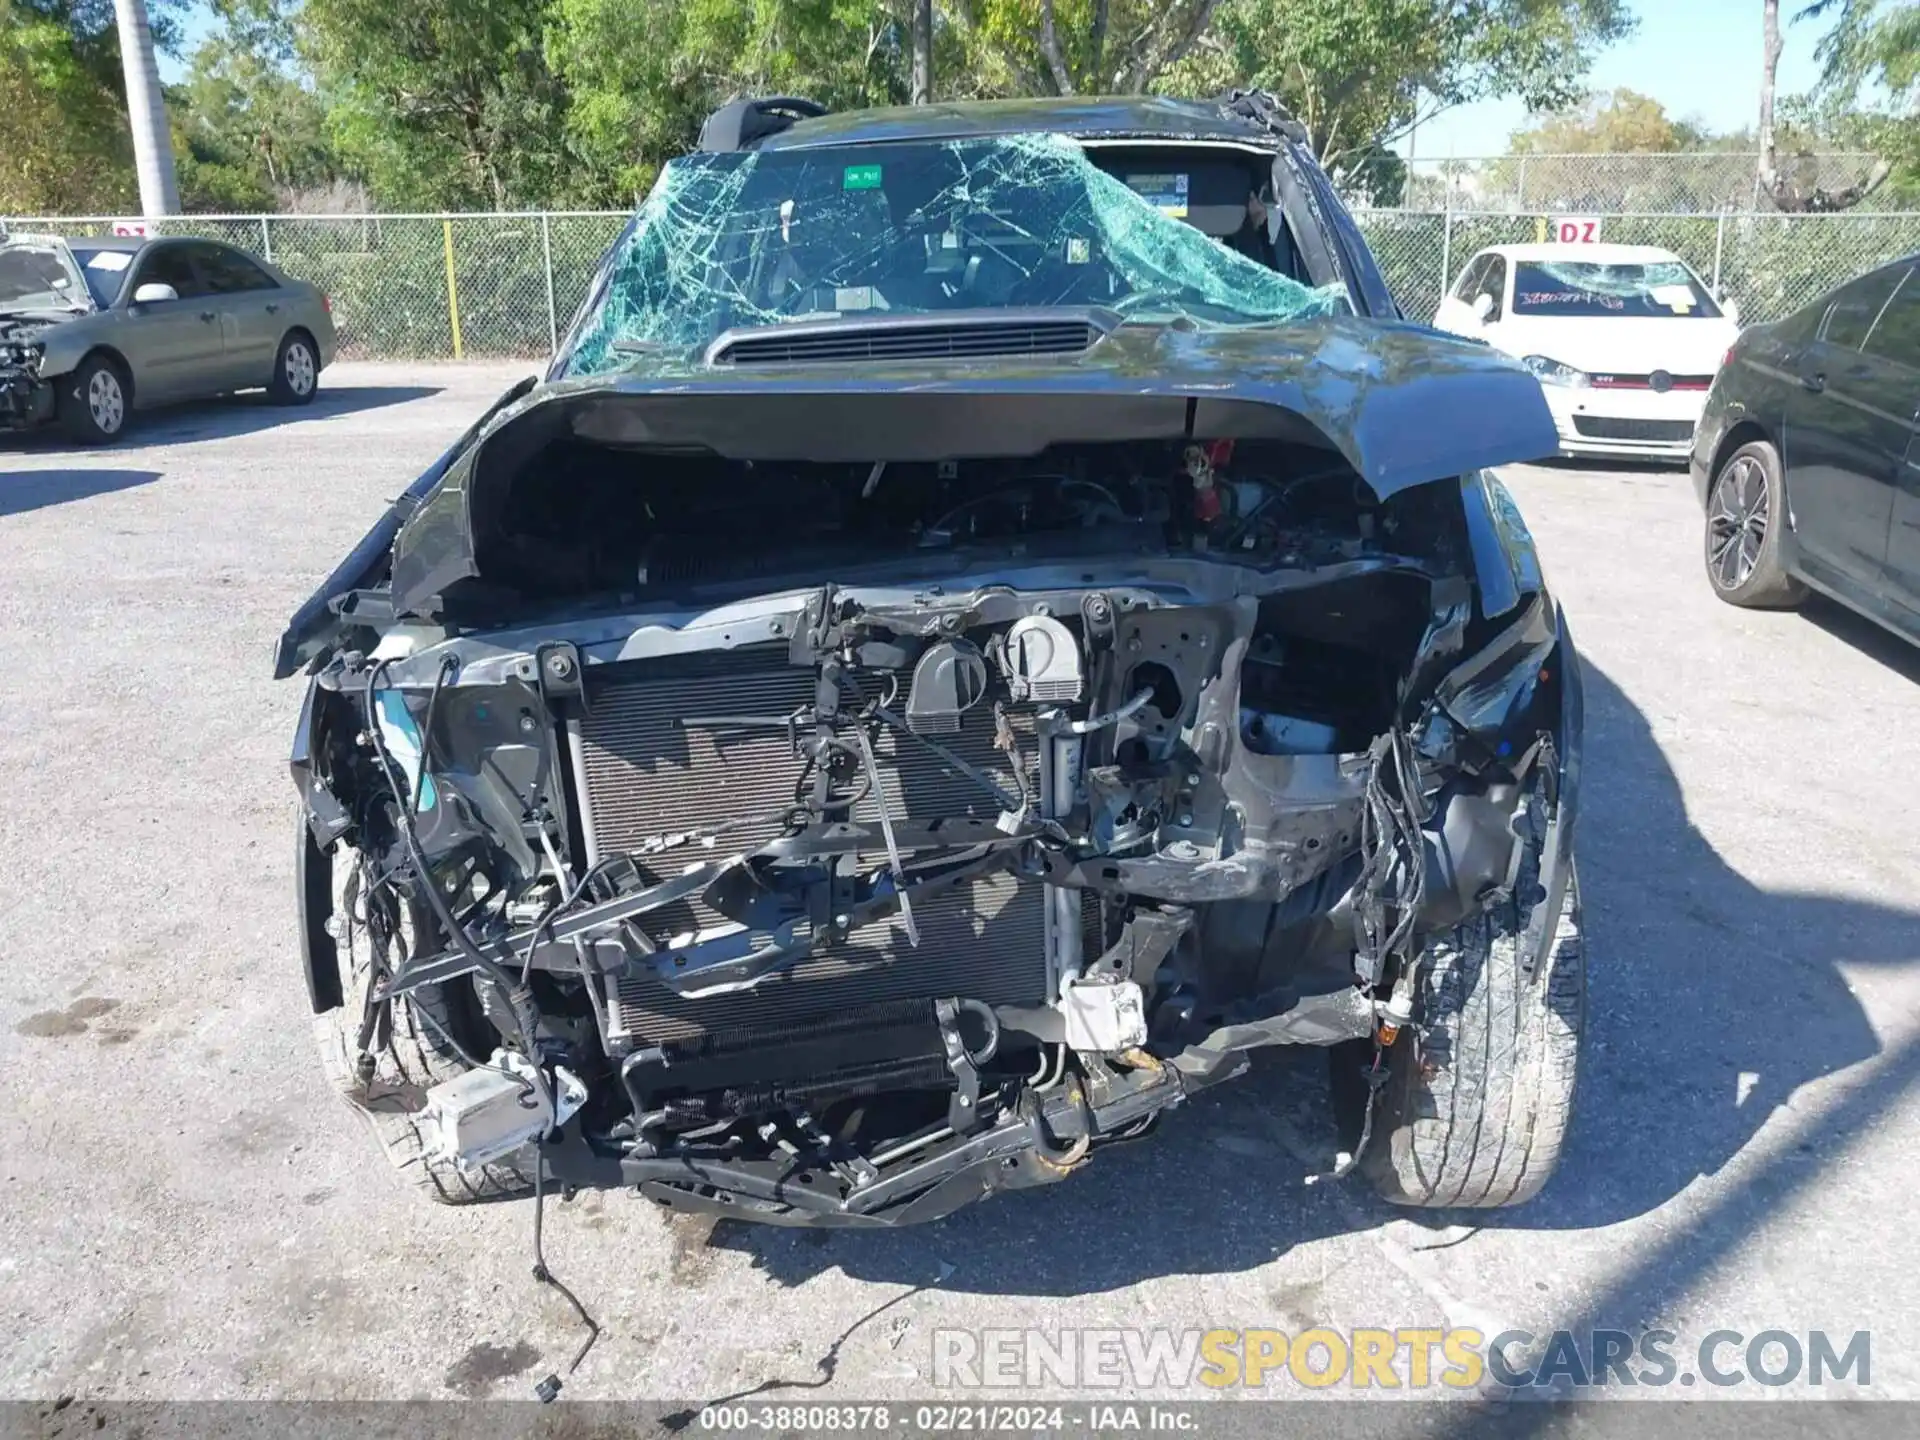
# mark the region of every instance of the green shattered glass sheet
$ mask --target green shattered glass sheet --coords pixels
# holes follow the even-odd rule
[[[1056,136],[1024,135],[857,150],[797,150],[683,157],[667,165],[614,259],[605,296],[584,324],[567,371],[583,375],[632,366],[649,352],[702,347],[728,329],[836,317],[1054,305],[1105,305],[1132,319],[1185,317],[1201,325],[1257,325],[1327,314],[1349,308],[1339,287],[1311,288],[1252,260],[1162,210],[1093,164],[1077,145]]]

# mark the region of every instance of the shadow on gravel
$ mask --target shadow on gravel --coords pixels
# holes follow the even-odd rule
[[[308,406],[282,406],[271,403],[264,392],[252,392],[138,412],[131,417],[118,445],[137,448],[234,437],[297,422],[358,413],[437,395],[443,387],[419,385],[329,387],[324,377],[314,399]],[[112,448],[79,447],[66,440],[57,429],[50,427],[12,438],[14,448],[23,453],[112,454]]]
[[[1590,1012],[1576,1123],[1557,1176],[1537,1201],[1513,1211],[1404,1212],[1376,1200],[1360,1181],[1307,1187],[1306,1173],[1331,1158],[1334,1140],[1321,1057],[1310,1052],[1278,1056],[1170,1115],[1154,1138],[1099,1153],[1082,1172],[1055,1186],[993,1198],[934,1225],[896,1232],[791,1231],[723,1225],[711,1243],[747,1252],[772,1279],[795,1285],[828,1268],[885,1284],[923,1284],[945,1264],[954,1268],[940,1288],[975,1293],[1067,1295],[1107,1292],[1158,1276],[1243,1271],[1303,1242],[1395,1217],[1550,1232],[1608,1225],[1649,1212],[1726,1164],[1805,1083],[1875,1057],[1879,1043],[1838,966],[1920,963],[1920,913],[1827,895],[1762,890],[1725,864],[1688,818],[1678,784],[1643,716],[1605,674],[1587,665],[1587,748],[1579,849],[1590,946]],[[1682,1286],[1750,1236],[1767,1189],[1805,1185],[1864,1122],[1848,1118],[1768,1167],[1768,1179],[1661,1241],[1662,1260],[1634,1271],[1641,1283]],[[1873,1114],[1913,1081],[1920,1057],[1900,1055],[1838,1107]],[[1313,1316],[1315,1295],[1275,1295],[1278,1310]],[[1636,1296],[1613,1294],[1604,1314],[1647,1315]]]
[[[161,472],[146,470],[107,469],[73,469],[61,470],[0,471],[0,518],[145,485],[161,479]]]
[[[1811,595],[1799,611],[1806,620],[1912,682],[1920,685],[1920,646],[1906,640],[1863,616],[1824,596]]]

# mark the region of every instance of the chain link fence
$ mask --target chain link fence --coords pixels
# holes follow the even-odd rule
[[[188,216],[152,222],[154,233],[213,236],[264,256],[293,276],[314,281],[329,295],[345,359],[539,358],[549,355],[583,299],[597,264],[628,219],[626,212],[531,212],[513,214]],[[1920,213],[1849,212],[1831,215],[1623,213],[1589,210],[1606,242],[1657,245],[1679,254],[1718,292],[1733,296],[1748,323],[1778,319],[1847,278],[1920,248]],[[1548,239],[1549,215],[1466,210],[1358,209],[1355,215],[1405,313],[1415,320],[1431,319],[1443,294],[1476,252],[1489,245]],[[12,228],[70,234],[109,232],[113,218],[41,218],[10,221]]]
[[[1771,202],[1758,182],[1758,152],[1716,152],[1541,154],[1415,160],[1409,163],[1399,205],[1422,210],[1658,214],[1774,213]],[[1866,153],[1838,152],[1799,155],[1782,152],[1777,161],[1781,173],[1801,190],[1837,191],[1866,180],[1876,159]],[[1899,209],[1901,202],[1887,189],[1863,198],[1857,210]]]

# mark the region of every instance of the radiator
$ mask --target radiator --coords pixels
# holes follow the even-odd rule
[[[787,664],[783,646],[619,666],[590,677],[587,710],[577,730],[576,773],[593,858],[629,849],[651,836],[779,810],[793,802],[802,766],[784,732],[734,729],[715,731],[681,728],[679,718],[704,715],[785,715],[813,701],[814,672]],[[609,988],[609,1038],[617,1044],[652,1044],[719,1030],[770,1027],[888,1001],[961,995],[997,1004],[1037,1005],[1046,999],[1043,885],[1000,873],[932,894],[913,906],[921,943],[913,948],[899,916],[864,926],[747,992],[692,999],[678,996],[646,974],[623,975]],[[915,740],[883,727],[873,736],[876,758],[893,817],[995,816],[999,804],[978,783]],[[992,716],[982,708],[940,743],[1014,792],[1007,757],[992,747]],[[729,832],[711,851],[688,848],[658,856],[648,879],[665,879],[699,860],[754,848],[778,834],[776,824]],[[696,902],[657,912],[646,927],[654,933],[680,933],[725,920]],[[877,801],[871,796],[854,809],[856,818],[877,820]],[[1036,758],[1030,737],[1022,747],[1030,772]]]

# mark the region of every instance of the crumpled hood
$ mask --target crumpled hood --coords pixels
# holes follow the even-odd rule
[[[552,383],[491,425],[475,449],[494,448],[515,425],[559,421],[584,438],[704,447],[729,458],[834,460],[942,458],[960,454],[1029,454],[1076,435],[1066,414],[1096,399],[1157,437],[1160,417],[1178,413],[1182,428],[1200,436],[1277,433],[1338,450],[1381,500],[1408,488],[1487,466],[1541,458],[1557,448],[1551,420],[1532,375],[1491,348],[1420,325],[1340,315],[1261,327],[1122,326],[1085,353],[1062,357],[711,367],[692,354],[647,355],[629,369]],[[968,414],[988,406],[989,396],[1034,400],[1017,430],[981,429]],[[880,432],[847,425],[849,418],[883,425],[910,412],[937,424],[933,433],[898,423]],[[1097,438],[1129,438],[1103,429]]]
[[[509,401],[428,472],[296,616],[280,644],[277,673],[289,674],[337,630],[333,599],[369,583],[392,540],[391,601],[395,615],[423,613],[446,587],[480,575],[477,536],[514,472],[552,441],[569,436],[612,444],[704,449],[728,458],[834,461],[1033,455],[1054,444],[1093,439],[1272,438],[1337,450],[1381,500],[1415,486],[1556,453],[1558,433],[1534,376],[1485,346],[1412,324],[1333,316],[1276,327],[1195,330],[1177,326],[1124,326],[1082,355],[973,361],[709,367],[691,358],[647,359],[645,367],[548,384]]]

